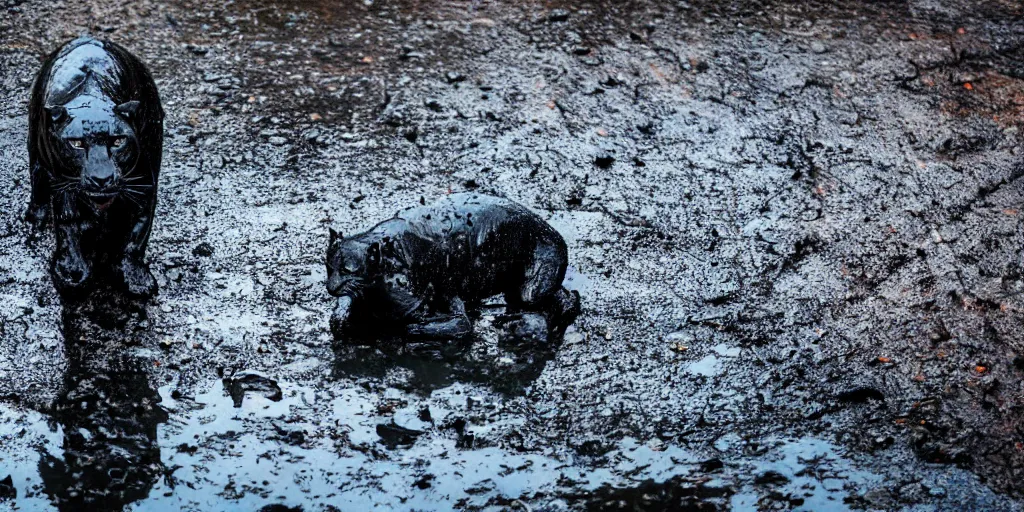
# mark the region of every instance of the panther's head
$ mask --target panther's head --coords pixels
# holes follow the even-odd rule
[[[87,95],[77,97],[63,105],[45,107],[53,128],[53,150],[61,163],[60,170],[55,169],[55,190],[77,191],[79,196],[98,210],[105,210],[119,197],[125,197],[136,202],[138,196],[143,194],[145,188],[152,186],[148,177],[134,175],[140,152],[138,137],[131,123],[139,108],[139,101],[131,101],[117,105],[108,100]]]
[[[328,292],[334,296],[358,296],[366,285],[370,284],[379,272],[381,257],[380,242],[366,243],[355,238],[345,238],[338,234],[335,230],[331,229],[326,262],[328,279],[327,284]]]

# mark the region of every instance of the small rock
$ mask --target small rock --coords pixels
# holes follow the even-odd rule
[[[424,105],[429,109],[435,112],[441,113],[440,112],[444,111],[442,106],[437,100],[431,99],[425,101]]]
[[[583,342],[584,338],[583,334],[577,331],[568,332],[564,335],[563,342],[566,345],[571,345]]]
[[[810,48],[812,52],[818,54],[822,54],[827,52],[826,46],[822,43],[818,41],[811,42]]]
[[[453,84],[461,82],[465,80],[465,76],[457,72],[453,71],[450,71],[445,74],[446,79],[449,84]]]
[[[555,9],[550,12],[547,19],[551,22],[564,22],[568,20],[569,16],[569,12],[563,9]]]
[[[268,138],[268,142],[274,145],[281,146],[287,144],[288,140],[286,138],[278,136],[272,136]]]
[[[790,479],[777,471],[769,470],[762,473],[755,478],[754,483],[758,484],[779,485],[788,483]]]
[[[214,251],[213,247],[209,244],[205,242],[202,242],[195,247],[192,252],[193,256],[204,257],[209,257],[213,255]]]
[[[660,439],[654,438],[646,443],[647,447],[654,451],[658,452],[665,451],[667,447],[666,443]]]
[[[611,167],[615,161],[615,158],[609,154],[601,154],[595,158],[593,164],[602,169],[607,169]]]
[[[209,48],[205,47],[188,44],[186,45],[186,49],[195,55],[200,56],[206,56],[209,52]]]
[[[243,370],[235,373],[232,377],[224,379],[224,383],[233,401],[235,408],[241,408],[246,392],[256,392],[261,393],[267,398],[272,401],[280,401],[283,397],[283,393],[277,381],[260,372],[252,370]]]
[[[411,446],[423,432],[402,427],[392,422],[389,424],[379,424],[376,428],[376,432],[381,439],[381,443],[392,449],[401,446]]]
[[[431,474],[426,474],[413,483],[413,486],[419,489],[423,490],[427,489],[431,487],[431,482],[435,477]]]
[[[272,423],[274,428],[284,443],[294,446],[299,446],[305,443],[305,433],[303,429],[292,426],[280,421],[276,421]]]
[[[0,481],[0,501],[17,499],[17,491],[13,484],[13,479],[11,475],[9,475]]]
[[[270,504],[272,505],[267,505],[260,509],[259,508],[259,512],[303,512],[303,508],[301,506],[291,507],[281,504]]]

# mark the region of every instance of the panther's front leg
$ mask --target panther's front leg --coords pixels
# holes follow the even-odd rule
[[[51,268],[51,273],[56,287],[61,294],[66,296],[79,294],[91,275],[91,267],[82,254],[81,243],[82,229],[80,224],[73,220],[57,224],[56,229],[56,247]]]
[[[451,300],[448,309],[450,313],[427,317],[407,326],[407,334],[412,338],[433,340],[442,339],[456,339],[466,337],[472,333],[472,324],[466,312],[464,302],[456,297]]]
[[[330,318],[330,328],[333,335],[336,340],[344,339],[348,334],[349,320],[351,316],[351,311],[353,302],[353,298],[349,296],[340,296],[337,301],[334,309]]]
[[[146,247],[148,243],[152,220],[152,215],[147,213],[139,217],[133,225],[118,270],[123,280],[123,284],[130,295],[140,298],[148,298],[157,293],[158,286],[155,278],[144,260]]]
[[[34,162],[30,170],[31,191],[29,204],[26,211],[25,216],[26,221],[31,225],[34,230],[40,230],[45,226],[48,221],[50,212],[50,197],[51,189],[49,177],[49,173],[43,169],[38,162]]]

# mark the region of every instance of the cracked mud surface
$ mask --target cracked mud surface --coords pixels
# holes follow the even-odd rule
[[[282,2],[257,0],[212,7],[179,2],[7,2],[0,14],[0,341],[0,509],[95,508],[145,510],[364,510],[661,510],[673,505],[686,510],[1021,510],[1024,506],[1024,337],[1021,126],[1024,115],[1024,9],[1014,2],[714,3]],[[501,347],[494,322],[501,305],[484,309],[469,347],[331,347],[323,263],[328,226],[353,233],[421,200],[475,189],[515,199],[547,218],[570,242],[569,286],[583,294],[584,312],[560,345],[528,348]],[[158,211],[148,258],[161,284],[161,294],[142,308],[107,300],[64,310],[45,272],[52,236],[33,241],[20,216],[27,201],[26,109],[29,85],[45,53],[82,32],[114,39],[144,59],[156,78],[168,115]]]

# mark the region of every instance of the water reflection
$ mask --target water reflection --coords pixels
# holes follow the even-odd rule
[[[164,471],[157,442],[157,426],[167,420],[167,413],[159,406],[160,396],[151,384],[148,369],[153,367],[152,359],[131,352],[127,345],[147,335],[139,326],[144,324],[144,312],[114,301],[95,300],[90,303],[65,306],[63,319],[68,368],[63,380],[63,388],[53,407],[53,418],[63,429],[63,457],[59,458],[44,452],[39,463],[39,471],[46,493],[60,510],[120,510],[129,503],[145,498]]]
[[[501,327],[503,315],[495,314],[504,308],[490,308],[482,312],[482,319],[475,320],[475,334],[465,341],[412,342],[399,338],[380,338],[364,336],[334,344],[334,378],[371,379],[385,381],[387,385],[400,389],[425,394],[460,382],[486,385],[495,391],[507,395],[519,395],[540,376],[548,362],[554,357],[562,343],[562,339],[553,339],[545,343],[525,342],[511,338]]]

